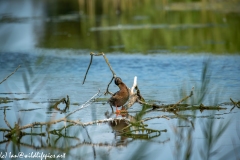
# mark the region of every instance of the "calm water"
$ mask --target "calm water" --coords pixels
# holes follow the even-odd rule
[[[22,152],[26,155],[33,153],[40,153],[66,156],[61,159],[187,159],[187,155],[192,159],[239,159],[240,141],[240,134],[239,122],[240,110],[236,107],[231,111],[232,105],[229,98],[239,102],[240,88],[240,39],[239,2],[212,1],[206,4],[205,1],[183,3],[173,0],[171,2],[161,1],[144,0],[140,3],[134,0],[126,1],[86,1],[80,0],[76,1],[60,0],[56,1],[0,0],[0,82],[20,65],[19,70],[0,85],[0,159],[9,159],[10,152],[16,154]],[[150,138],[123,136],[119,135],[118,130],[126,126],[125,122],[115,126],[108,123],[88,126],[84,128],[80,126],[72,126],[57,133],[52,130],[61,128],[67,124],[61,123],[51,125],[48,133],[46,126],[23,130],[25,132],[46,133],[46,136],[23,136],[18,144],[13,144],[14,140],[7,142],[5,136],[8,132],[2,132],[2,128],[8,128],[4,119],[4,108],[6,108],[6,118],[11,126],[18,122],[21,126],[35,122],[43,122],[64,117],[68,113],[77,109],[100,90],[99,99],[87,107],[71,115],[69,119],[84,122],[106,119],[111,112],[111,108],[105,101],[110,97],[103,95],[112,75],[103,57],[95,57],[84,85],[82,83],[90,59],[89,52],[105,52],[109,61],[117,76],[121,77],[128,87],[132,86],[134,76],[138,77],[138,86],[142,95],[149,103],[166,104],[172,104],[177,102],[190,92],[194,86],[194,95],[184,103],[200,105],[196,102],[200,96],[199,91],[201,87],[204,64],[208,63],[208,71],[206,76],[209,81],[202,103],[206,105],[219,105],[226,110],[182,111],[177,115],[171,112],[151,111],[142,114],[142,105],[135,103],[129,110],[129,115],[125,116],[132,121],[162,115],[168,116],[169,120],[163,118],[150,120],[143,123],[150,129],[161,131],[157,136],[155,132],[149,134]],[[69,95],[70,107],[66,114],[50,108],[56,101]],[[114,92],[119,89],[112,83],[109,90]],[[132,127],[137,130],[138,135],[147,133]],[[7,97],[8,103],[1,102]],[[64,104],[58,106],[63,109]],[[116,114],[109,117],[116,118]]]
[[[159,101],[165,104],[169,104],[174,103],[181,99],[178,89],[185,88],[186,92],[190,92],[192,86],[199,87],[202,71],[203,63],[208,58],[210,63],[211,79],[206,97],[203,102],[205,105],[212,104],[217,100],[218,104],[225,103],[221,106],[228,109],[214,112],[210,111],[198,112],[195,113],[191,111],[179,112],[179,114],[186,115],[187,119],[194,120],[194,124],[195,128],[192,132],[193,149],[200,148],[205,149],[205,137],[202,130],[213,117],[214,123],[213,128],[230,120],[227,128],[212,147],[212,151],[217,149],[217,153],[211,157],[219,159],[230,154],[233,159],[238,153],[234,154],[234,148],[237,150],[240,144],[238,127],[240,110],[236,108],[230,112],[232,106],[224,102],[230,102],[229,98],[238,100],[240,92],[240,78],[239,73],[240,67],[239,62],[240,56],[182,55],[132,55],[112,54],[107,56],[116,74],[121,77],[128,86],[131,87],[134,75],[138,77],[138,84],[142,94],[145,99]],[[55,110],[49,110],[49,106],[54,99],[60,99],[69,95],[71,103],[69,112],[73,111],[90,98],[100,89],[103,94],[111,77],[111,73],[102,57],[95,57],[84,86],[82,82],[90,57],[91,56],[85,55],[59,56],[58,54],[54,54],[53,50],[44,50],[45,55],[40,57],[35,53],[23,53],[1,54],[1,77],[4,77],[14,70],[20,63],[22,66],[18,71],[6,81],[0,85],[1,97],[18,98],[29,98],[26,100],[14,100],[10,103],[4,103],[0,104],[1,110],[0,114],[3,119],[3,108],[7,107],[7,118],[11,126],[21,118],[21,124],[24,125],[37,121],[44,122],[52,118],[57,119],[65,115]],[[94,159],[94,151],[97,159],[106,158],[112,159],[113,158],[121,159],[139,156],[139,159],[149,158],[154,159],[162,158],[173,159],[180,153],[183,154],[188,142],[185,138],[180,142],[184,143],[179,153],[176,148],[176,142],[178,142],[179,138],[174,131],[183,129],[185,132],[192,128],[190,122],[181,122],[179,118],[171,118],[170,120],[162,119],[155,119],[146,122],[149,128],[160,130],[167,130],[167,132],[162,132],[160,136],[147,140],[128,138],[115,135],[114,131],[108,124],[94,125],[84,128],[77,126],[67,129],[67,136],[71,136],[76,138],[63,138],[50,134],[50,141],[47,137],[33,136],[26,136],[22,138],[20,150],[16,149],[16,152],[21,151],[25,153],[36,152],[36,147],[41,147],[37,150],[46,153],[50,152],[55,154],[65,152],[60,149],[62,145],[71,148],[67,153],[67,157],[80,157],[84,159]],[[89,122],[95,120],[106,119],[105,112],[107,111],[111,112],[111,108],[103,100],[103,103],[96,102],[84,109],[72,115],[70,118],[74,120],[79,119],[83,122]],[[150,117],[159,115],[174,116],[173,113],[155,111],[145,114],[142,118]],[[12,151],[12,144],[1,143],[1,152]],[[141,105],[136,104],[129,110],[132,117],[136,114],[131,112],[141,110]],[[58,149],[52,152],[50,147],[46,147],[47,143],[53,145],[56,138],[60,138],[56,143]],[[192,157],[198,157],[201,152],[193,150]],[[64,124],[60,123],[52,126],[52,129],[56,128],[61,128]],[[112,92],[116,91],[118,88],[112,84],[110,88]],[[3,120],[1,122],[1,128],[7,127]],[[40,128],[36,128],[32,131],[40,132]],[[197,115],[196,119],[192,119],[191,115]],[[100,98],[109,98],[102,94]],[[65,51],[59,53],[66,53],[71,51]],[[6,139],[1,135],[1,140]],[[99,146],[101,143],[106,145]],[[64,104],[59,106],[63,108]],[[141,154],[137,153],[141,150]]]

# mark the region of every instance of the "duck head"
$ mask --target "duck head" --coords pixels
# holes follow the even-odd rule
[[[120,77],[116,77],[115,79],[115,83],[117,86],[122,83],[122,81]]]

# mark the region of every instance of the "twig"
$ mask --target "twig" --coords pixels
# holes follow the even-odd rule
[[[182,99],[172,106],[167,108],[169,109],[167,110],[171,109],[169,110],[174,109],[175,109],[177,105],[181,103],[186,100],[193,95],[193,93],[194,87],[193,87],[190,93],[191,94],[187,96]]]
[[[99,89],[98,92],[93,96],[86,102],[80,107],[76,110],[72,112],[65,116],[65,118],[69,117],[70,115],[86,107],[90,105],[91,104],[87,104],[95,98],[95,97],[99,95],[100,91]]]
[[[113,95],[113,93],[111,93],[108,89],[113,80],[116,76],[113,76],[109,83],[108,82],[107,88],[104,94],[104,95],[108,94]]]
[[[92,52],[90,53],[91,57],[90,62],[85,75],[84,78],[83,83],[82,83],[83,85],[86,79],[87,75],[87,74],[89,70],[92,63],[93,56],[103,56],[105,60],[109,67],[109,68],[111,71],[113,75],[113,76],[107,87],[106,92],[105,91],[104,95],[109,94],[113,95],[112,94],[109,90],[108,90],[110,85],[112,82],[115,77],[116,79],[116,75],[111,66],[106,56],[103,52],[96,54]]]
[[[15,70],[14,72],[13,72],[0,82],[0,84],[7,80],[10,76],[11,76],[22,66],[19,65]]]
[[[93,57],[92,52],[90,53],[91,57],[90,62],[84,77],[82,85],[83,83],[84,85],[84,83],[86,79],[86,77],[90,68],[90,65],[91,67]]]

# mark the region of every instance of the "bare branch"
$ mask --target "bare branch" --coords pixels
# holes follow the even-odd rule
[[[191,94],[187,96],[182,99],[172,106],[170,107],[167,108],[169,109],[175,109],[177,105],[181,103],[186,100],[193,95],[193,93],[194,87],[193,87],[190,93]]]
[[[86,81],[87,74],[89,70],[92,63],[93,56],[104,56],[102,57],[106,60],[105,61],[109,67],[109,68],[111,71],[113,75],[113,76],[107,87],[106,92],[105,91],[104,95],[108,94],[112,95],[114,93],[112,93],[108,90],[110,85],[112,82],[115,77],[116,79],[116,75],[111,66],[106,56],[103,52],[96,54],[92,52],[90,53],[91,57],[90,62],[85,75],[84,78],[82,85],[83,83],[84,85],[85,79]]]
[[[72,112],[65,116],[65,118],[69,117],[70,115],[84,108],[85,108],[90,105],[90,103],[95,97],[99,95],[100,91],[100,90],[86,102],[80,107]]]
[[[10,76],[11,76],[22,66],[19,65],[15,70],[14,72],[13,72],[0,82],[0,84],[7,80]]]
[[[92,63],[93,56],[92,52],[90,53],[91,57],[90,62],[85,75],[84,78],[82,85],[83,83],[84,85],[85,80],[89,70]]]

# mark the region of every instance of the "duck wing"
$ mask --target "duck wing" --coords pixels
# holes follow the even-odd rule
[[[115,102],[117,101],[119,96],[118,97],[118,93],[119,91],[115,93],[112,95],[113,96],[109,98],[108,102],[111,106],[115,106]]]

